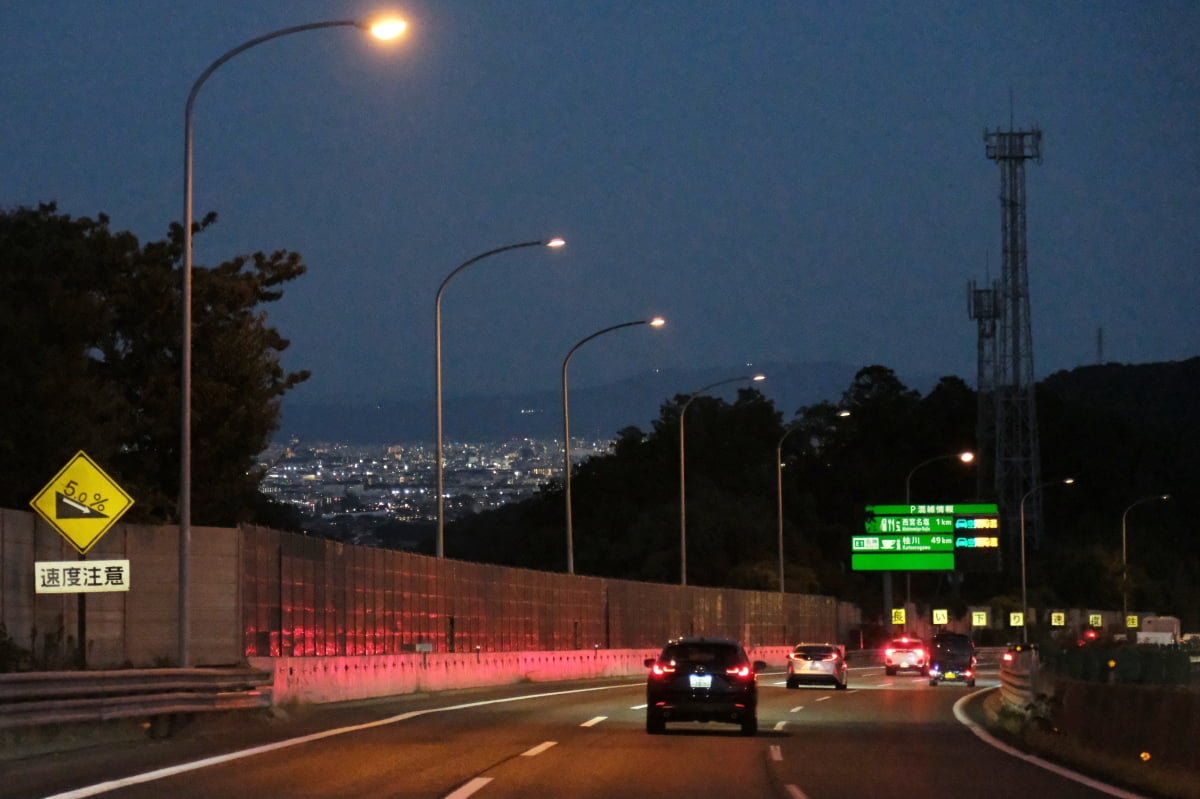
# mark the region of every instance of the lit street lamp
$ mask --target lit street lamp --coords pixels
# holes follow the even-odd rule
[[[193,107],[200,88],[217,69],[235,56],[255,46],[280,37],[310,30],[334,27],[356,27],[369,32],[377,38],[387,40],[398,37],[408,26],[402,20],[389,19],[371,23],[353,20],[326,21],[285,28],[250,40],[232,49],[210,64],[191,87],[185,107],[184,138],[183,266],[182,271],[181,414],[179,513],[179,532],[178,667],[190,666],[189,641],[188,594],[191,521],[191,410],[192,378],[192,310],[193,142]]]
[[[557,237],[547,240],[538,240],[507,245],[484,252],[459,265],[440,284],[435,297],[435,374],[436,436],[436,479],[437,509],[436,558],[444,558],[444,451],[443,428],[442,372],[441,300],[444,290],[452,278],[471,265],[488,257],[514,249],[537,246],[556,248],[565,246],[565,240]]]
[[[1153,501],[1161,500],[1165,501],[1170,499],[1169,493],[1142,498],[1130,504],[1122,513],[1122,621],[1122,625],[1127,625],[1128,609],[1128,584],[1127,561],[1127,517],[1130,510],[1138,505]]]
[[[1066,478],[1036,485],[1023,495],[1019,503],[1020,520],[1021,578],[1022,612],[1022,642],[1027,644],[1029,623],[1026,585],[1025,500],[1034,493],[1044,487],[1054,485],[1070,485],[1075,483],[1074,478]]]
[[[975,457],[974,453],[970,451],[940,455],[927,459],[918,464],[909,471],[905,483],[905,505],[911,505],[911,480],[916,471],[929,464],[943,460],[957,459],[965,464],[973,463]],[[911,600],[911,572],[906,572],[906,594],[905,598],[906,606]],[[890,589],[886,593],[890,594]]]
[[[685,460],[685,418],[686,410],[695,399],[705,392],[713,388],[730,383],[748,381],[757,382],[765,380],[765,375],[759,374],[724,379],[704,386],[690,394],[682,406],[679,413],[679,460],[680,482],[680,517],[681,585],[687,586],[686,529],[686,483]]]
[[[564,358],[561,375],[564,430],[564,467],[566,514],[567,558],[567,574],[574,574],[573,521],[572,496],[572,469],[568,390],[568,366],[573,355],[582,345],[603,334],[627,327],[639,325],[648,325],[655,328],[665,326],[665,320],[659,316],[651,319],[633,321],[619,324],[602,329],[586,337],[575,344]]]

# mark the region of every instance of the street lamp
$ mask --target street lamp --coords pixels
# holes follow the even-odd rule
[[[1169,494],[1149,496],[1138,500],[1126,507],[1122,514],[1122,624],[1127,626],[1128,609],[1127,542],[1127,516],[1130,510],[1138,505],[1149,502],[1159,500],[1165,501],[1171,499]]]
[[[565,246],[565,240],[557,237],[546,240],[538,240],[507,245],[484,252],[459,265],[440,284],[435,297],[435,353],[436,461],[437,524],[436,541],[436,558],[444,558],[444,465],[442,371],[441,304],[444,290],[452,278],[471,265],[488,257],[514,249],[537,246],[556,248]]]
[[[765,375],[757,374],[724,379],[704,386],[691,393],[681,407],[679,414],[679,460],[680,482],[680,516],[681,586],[687,586],[686,531],[686,483],[685,460],[685,418],[686,410],[695,399],[705,392],[715,387],[731,383],[747,381],[758,382],[765,380]]]
[[[178,651],[179,667],[190,666],[188,603],[189,562],[191,523],[191,442],[192,338],[193,138],[193,107],[200,88],[216,69],[237,55],[255,46],[280,37],[315,29],[350,26],[367,31],[377,38],[386,40],[398,37],[408,27],[403,20],[387,19],[370,23],[354,20],[325,21],[286,28],[250,40],[232,49],[210,64],[191,87],[185,106],[184,137],[183,269],[182,274],[181,411],[179,514],[179,596],[178,600],[179,630]]]
[[[784,441],[794,432],[800,428],[800,424],[792,424],[784,431],[777,444],[776,458],[777,474],[777,497],[778,541],[779,575],[780,594],[785,594],[784,522],[783,495],[783,472],[782,449]],[[842,409],[835,413],[840,418],[850,417],[851,411]]]
[[[911,505],[911,480],[916,471],[929,464],[942,460],[957,459],[966,465],[974,461],[976,455],[971,451],[961,451],[963,452],[940,455],[924,460],[909,471],[905,483],[905,505]],[[911,601],[911,572],[906,572],[906,595],[905,599],[906,605]],[[890,601],[890,586],[885,586],[885,591],[889,596]],[[890,582],[890,571],[886,579]]]
[[[567,558],[567,574],[574,574],[573,521],[572,498],[572,470],[568,391],[568,365],[575,352],[584,344],[599,336],[622,328],[639,325],[648,325],[657,329],[665,325],[665,320],[659,316],[651,319],[633,321],[615,325],[599,330],[576,343],[567,354],[563,362],[561,375],[564,430],[564,467],[566,514]]]
[[[1023,495],[1019,503],[1020,519],[1021,579],[1022,611],[1022,642],[1027,644],[1029,622],[1026,586],[1025,501],[1029,496],[1046,486],[1057,485],[1070,485],[1075,483],[1074,478],[1066,478],[1036,485]]]

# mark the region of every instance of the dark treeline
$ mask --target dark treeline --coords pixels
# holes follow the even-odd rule
[[[880,575],[849,571],[850,536],[861,531],[865,505],[904,502],[907,481],[913,502],[996,501],[989,487],[979,485],[975,469],[948,457],[911,470],[929,459],[975,448],[976,394],[960,378],[945,377],[924,397],[903,385],[889,368],[874,365],[861,370],[839,400],[802,408],[789,420],[755,389],[742,389],[733,403],[700,396],[688,406],[685,422],[688,584],[778,590],[779,579],[776,451],[782,439],[785,576],[787,591],[825,593],[862,602],[868,609],[881,607]],[[1184,521],[1200,477],[1194,454],[1200,437],[1194,406],[1200,395],[1200,359],[1135,367],[1111,364],[1055,374],[1038,385],[1042,478],[1075,477],[1074,485],[1044,492],[1044,538],[1026,552],[1030,605],[1120,608],[1122,511],[1142,497],[1171,493],[1171,501],[1139,504],[1127,517],[1130,608],[1182,617],[1190,628],[1200,627],[1200,539]],[[669,583],[680,581],[679,412],[686,395],[665,403],[650,431],[629,427],[618,432],[612,452],[580,463],[573,478],[572,497],[576,573]],[[453,557],[558,571],[566,569],[565,496],[559,482],[524,502],[464,519],[447,526],[446,552]],[[964,604],[1019,596],[1018,530],[1003,529],[1003,571],[989,574],[912,574],[912,599]]]

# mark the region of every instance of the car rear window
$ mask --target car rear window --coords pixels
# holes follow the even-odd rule
[[[798,646],[794,649],[795,654],[815,657],[819,659],[825,657],[838,651],[836,647],[830,646],[809,645],[805,646]]]
[[[921,648],[921,642],[913,639],[906,639],[904,640],[892,640],[889,645],[892,649],[903,650]]]
[[[972,647],[970,639],[963,637],[935,639],[934,644],[936,650],[957,654],[966,654],[970,652]]]
[[[678,664],[700,664],[717,668],[728,668],[743,663],[744,659],[738,649],[727,645],[697,643],[699,644],[676,644],[668,646],[663,652],[662,659],[669,662],[674,662]]]

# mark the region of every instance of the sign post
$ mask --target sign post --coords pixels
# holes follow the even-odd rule
[[[33,509],[53,528],[79,552],[79,561],[84,561],[86,554],[133,504],[133,499],[81,449],[30,502]],[[129,561],[98,561],[87,565],[55,562],[37,563],[38,579],[45,582],[45,591],[39,581],[38,593],[77,593],[77,657],[80,668],[86,668],[86,593],[97,591],[128,590]],[[67,584],[57,584],[64,578]]]

